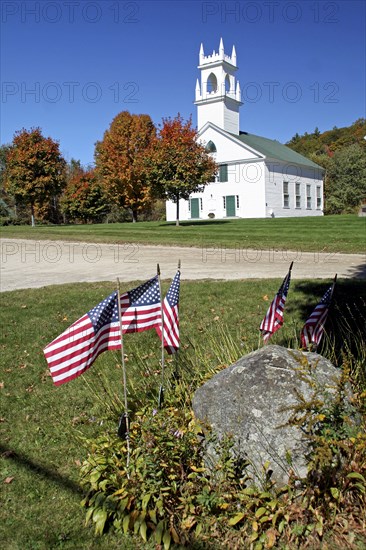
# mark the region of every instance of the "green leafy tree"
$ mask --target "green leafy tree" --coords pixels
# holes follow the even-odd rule
[[[360,206],[361,202],[366,200],[366,160],[365,149],[358,144],[354,144],[336,151],[330,161],[327,170],[325,188],[326,195],[325,212],[329,214],[352,213]]]
[[[144,114],[138,115],[123,111],[114,118],[109,128],[104,134],[103,140],[96,143],[95,153],[96,173],[103,185],[110,200],[119,206],[132,211],[132,221],[137,222],[138,214],[150,206],[152,199],[151,190],[147,176],[146,163],[153,142],[156,135],[156,129],[149,115]]]
[[[218,168],[212,157],[206,151],[204,146],[197,140],[197,131],[193,128],[191,119],[185,122],[179,113],[174,119],[169,118],[163,119],[163,124],[159,132],[150,160],[150,168],[149,175],[156,194],[161,198],[172,200],[176,205],[176,225],[179,225],[179,199],[188,200],[191,193],[202,191],[207,184],[213,180]]]
[[[96,179],[94,170],[84,171],[80,166],[74,165],[74,174],[70,177],[61,200],[61,211],[65,214],[66,218],[72,221],[81,220],[83,223],[92,222],[96,223],[101,222],[109,207],[108,201],[103,188],[99,181]]]
[[[34,223],[35,207],[41,208],[58,197],[65,185],[65,171],[66,163],[59,150],[59,144],[49,137],[45,139],[40,128],[34,128],[29,131],[23,129],[15,134],[11,148],[6,158],[5,185],[6,191],[14,197],[17,202],[31,207],[32,226]]]

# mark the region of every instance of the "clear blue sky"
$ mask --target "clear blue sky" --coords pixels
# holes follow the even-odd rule
[[[149,114],[157,125],[165,117],[174,117],[179,111],[185,119],[191,115],[196,125],[196,109],[193,105],[200,43],[204,44],[205,55],[218,51],[221,36],[228,55],[235,44],[239,69],[237,75],[242,89],[241,130],[286,142],[296,133],[312,132],[316,126],[322,131],[348,125],[365,115],[365,1],[270,0],[236,1],[177,1],[59,0],[17,1],[1,0],[1,143],[10,143],[16,130],[40,126],[44,135],[56,139],[66,160],[79,159],[85,165],[93,162],[95,141],[100,140],[114,117],[123,110]]]

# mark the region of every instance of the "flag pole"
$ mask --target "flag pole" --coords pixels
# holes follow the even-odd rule
[[[178,365],[179,353],[179,349],[177,349],[175,355],[174,361],[175,375],[174,375],[177,380],[178,374]],[[178,262],[178,266],[177,268],[180,273],[181,267],[181,261],[179,258]]]
[[[120,282],[118,277],[117,280],[118,309],[120,331],[121,347],[121,355],[123,374],[124,398],[124,404],[125,410],[123,415],[120,419],[118,431],[118,435],[126,440],[127,446],[127,463],[126,461],[127,476],[129,479],[129,473],[128,473],[130,457],[130,447],[129,424],[128,408],[127,395],[127,388],[126,373],[124,353],[123,335],[122,318],[121,310],[120,289]]]
[[[161,312],[161,357],[161,383],[159,391],[158,402],[158,408],[161,408],[164,400],[164,370],[165,366],[164,347],[164,321],[163,306],[161,290],[160,269],[159,263],[157,265],[157,270],[159,289],[160,296]]]
[[[330,302],[331,302],[335,288],[335,287],[337,280],[337,275],[336,273],[333,281],[332,290],[331,288]]]

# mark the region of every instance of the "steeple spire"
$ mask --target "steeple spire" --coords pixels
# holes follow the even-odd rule
[[[224,52],[224,48],[223,39],[221,38],[220,37],[219,54],[220,59],[224,60],[225,53]]]
[[[233,44],[231,59],[232,64],[236,66],[236,50],[234,45]]]
[[[203,44],[201,43],[199,54],[199,64],[201,65],[203,63],[204,57],[204,53]]]

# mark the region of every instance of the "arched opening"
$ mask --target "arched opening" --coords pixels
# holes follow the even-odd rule
[[[230,80],[229,75],[226,75],[225,80],[225,93],[229,93],[230,91]]]
[[[205,148],[206,152],[211,153],[216,153],[217,151],[216,147],[213,141],[210,140],[207,144]]]
[[[212,93],[217,91],[217,80],[216,76],[212,73],[210,73],[210,74],[207,81],[207,91],[208,93]]]

